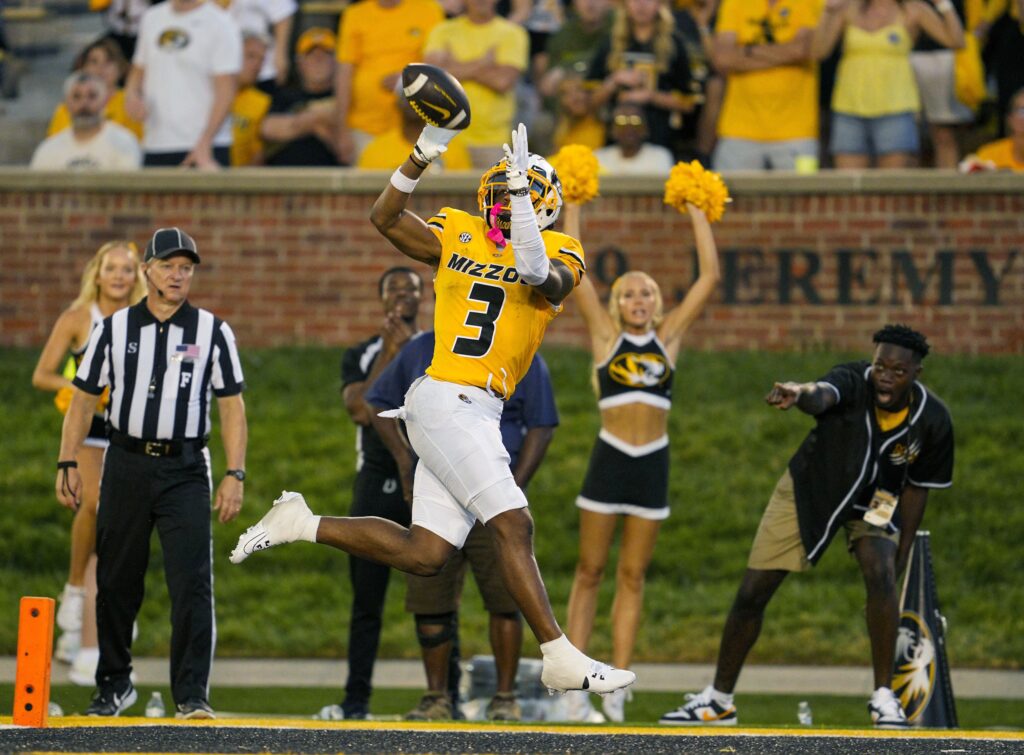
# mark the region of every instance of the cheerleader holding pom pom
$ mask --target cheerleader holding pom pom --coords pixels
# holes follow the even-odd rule
[[[669,439],[667,433],[675,366],[685,333],[703,311],[720,279],[718,254],[709,222],[721,218],[729,193],[720,177],[694,162],[676,164],[666,185],[665,202],[688,215],[694,227],[699,273],[682,302],[665,313],[660,288],[649,274],[630,270],[612,283],[607,309],[602,304],[589,276],[585,276],[572,298],[586,322],[595,366],[594,380],[602,424],[576,504],[579,509],[579,557],[568,607],[567,636],[578,648],[586,649],[594,625],[599,591],[613,540],[621,520],[622,531],[611,620],[614,665],[622,669],[630,666],[641,616],[644,581],[661,523],[669,514]],[[563,211],[566,233],[580,239],[580,206],[598,195],[598,163],[589,149],[576,145],[564,147],[551,161],[561,178],[566,205]],[[585,722],[623,721],[629,692],[621,689],[603,697],[603,714],[593,709],[587,692],[570,692],[569,718]]]

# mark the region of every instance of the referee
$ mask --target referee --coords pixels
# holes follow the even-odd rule
[[[210,505],[212,484],[208,440],[211,393],[216,396],[228,470],[218,486],[214,506],[222,523],[235,519],[242,505],[247,428],[242,392],[244,383],[233,332],[228,324],[207,311],[190,306],[187,299],[199,257],[194,240],[178,228],[157,229],[146,248],[142,266],[149,294],[140,303],[112,314],[93,330],[73,384],[76,389],[64,422],[56,482],[57,501],[75,511],[80,503],[82,482],[74,460],[88,430],[96,398],[108,384],[111,392],[106,420],[111,442],[104,459],[97,525],[97,620],[100,654],[96,675],[97,690],[86,715],[116,716],[136,702],[137,694],[130,679],[132,627],[141,605],[153,525],[160,536],[171,607],[171,687],[178,718],[214,718],[208,699],[208,683],[216,633],[213,600]]]

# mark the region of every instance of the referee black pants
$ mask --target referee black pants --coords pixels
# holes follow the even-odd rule
[[[171,604],[171,690],[176,704],[191,698],[208,699],[208,683],[214,647],[215,625],[212,588],[211,515],[211,484],[206,450],[188,448],[178,457],[154,457],[133,453],[112,445],[105,454],[97,521],[97,623],[100,657],[95,680],[100,688],[130,678],[132,627],[143,601],[152,530],[156,527],[163,553],[166,580]]]
[[[349,670],[343,707],[347,714],[360,710],[365,712],[372,690],[371,680],[379,645],[386,594],[391,572],[390,567],[374,562],[350,556],[350,578],[353,591],[353,597],[348,646],[348,660]],[[378,516],[408,527],[411,519],[411,509],[404,500],[397,474],[390,474],[365,465],[357,474],[354,485],[350,516]]]

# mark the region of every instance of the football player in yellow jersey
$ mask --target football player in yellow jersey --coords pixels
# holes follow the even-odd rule
[[[556,622],[533,551],[533,522],[524,493],[515,484],[498,428],[503,405],[528,367],[548,324],[586,271],[579,241],[550,229],[563,205],[559,180],[545,159],[529,153],[526,129],[520,123],[504,159],[485,173],[478,193],[482,218],[446,207],[426,222],[405,208],[422,172],[445,151],[457,132],[426,125],[410,157],[395,172],[374,205],[370,220],[400,252],[435,269],[435,351],[426,375],[409,388],[403,409],[383,415],[404,418],[411,445],[420,459],[415,472],[411,528],[378,518],[322,517],[313,515],[300,494],[285,492],[265,517],[242,535],[230,559],[237,564],[256,551],[297,540],[317,542],[415,574],[436,575],[478,519],[493,531],[502,578],[539,642],[543,657],[542,683],[556,691],[584,689],[603,695],[634,683],[636,674],[592,660],[570,643]]]

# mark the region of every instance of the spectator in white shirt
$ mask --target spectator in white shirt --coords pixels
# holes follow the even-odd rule
[[[604,174],[621,175],[653,174],[667,176],[674,165],[672,153],[666,148],[648,142],[648,129],[644,110],[639,104],[621,103],[613,110],[611,133],[613,143],[594,152]]]
[[[257,30],[269,35],[270,41],[257,79],[259,88],[272,95],[278,86],[286,85],[291,69],[289,52],[290,48],[294,17],[298,7],[296,0],[231,0],[226,6],[241,30]]]
[[[66,79],[64,86],[64,102],[71,120],[71,126],[44,140],[35,150],[30,165],[32,169],[48,170],[133,170],[139,168],[141,161],[141,150],[135,136],[127,129],[104,118],[104,109],[107,99],[106,84],[98,77],[76,71]]]
[[[232,17],[216,3],[197,0],[169,0],[153,6],[142,17],[133,64],[125,87],[127,112],[145,123],[143,142],[144,166],[179,165],[210,169],[228,165],[232,133],[229,115],[235,95],[242,57],[241,32]]]

